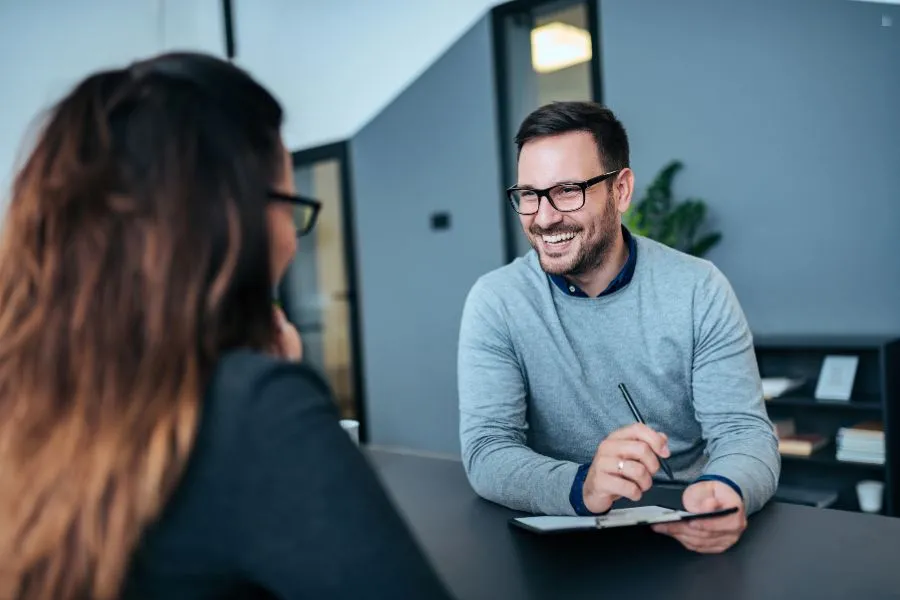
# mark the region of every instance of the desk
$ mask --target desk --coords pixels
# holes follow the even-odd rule
[[[508,518],[520,514],[478,498],[469,486],[460,462],[369,450],[368,457],[445,582],[460,600],[605,598],[628,600],[660,599],[866,600],[900,598],[900,519],[774,503],[750,519],[749,528],[738,545],[722,555],[704,556],[689,552],[672,539],[654,533],[647,528],[542,537],[508,526]],[[676,490],[659,490],[652,502],[671,505]]]

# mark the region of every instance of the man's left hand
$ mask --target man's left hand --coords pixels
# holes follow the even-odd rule
[[[718,481],[701,481],[688,486],[683,495],[683,502],[685,509],[691,512],[708,512],[738,506],[738,512],[720,517],[680,522],[658,524],[651,526],[655,532],[671,536],[679,541],[684,547],[695,552],[713,554],[723,552],[736,543],[748,525],[743,500],[730,486]]]

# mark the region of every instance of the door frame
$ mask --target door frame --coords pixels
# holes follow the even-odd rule
[[[368,441],[368,432],[365,408],[363,368],[362,332],[359,302],[359,280],[357,268],[356,232],[353,206],[354,206],[349,143],[345,141],[332,143],[291,152],[293,168],[308,166],[327,160],[337,160],[339,164],[339,175],[341,192],[342,230],[344,245],[344,266],[347,277],[347,297],[350,333],[350,348],[352,365],[351,372],[356,417],[360,424],[359,436],[362,443]]]
[[[544,6],[585,3],[586,7],[588,30],[591,37],[592,55],[590,63],[592,101],[603,103],[603,79],[601,55],[600,0],[512,0],[493,7],[490,14],[493,43],[494,85],[496,106],[498,150],[500,159],[501,183],[500,192],[505,253],[507,263],[517,258],[515,225],[508,215],[509,208],[506,191],[506,182],[511,181],[514,174],[508,172],[509,158],[506,154],[514,134],[508,122],[509,118],[510,91],[508,85],[507,58],[508,60],[505,20],[516,15],[531,13],[536,8]]]

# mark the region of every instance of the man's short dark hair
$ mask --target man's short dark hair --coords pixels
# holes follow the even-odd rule
[[[622,124],[608,108],[593,102],[569,101],[565,102],[554,102],[543,106],[530,113],[521,124],[515,139],[519,154],[524,144],[533,139],[577,131],[585,131],[592,134],[596,142],[602,167],[606,171],[612,171],[630,166],[628,141],[627,134]]]

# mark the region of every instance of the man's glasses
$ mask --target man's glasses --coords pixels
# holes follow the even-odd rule
[[[308,198],[297,195],[286,194],[274,191],[269,191],[267,195],[270,201],[288,203],[293,205],[294,209],[294,218],[298,236],[303,236],[308,234],[314,227],[321,208],[321,202]]]
[[[541,198],[546,197],[553,208],[560,212],[572,212],[581,209],[585,203],[585,193],[588,188],[618,174],[622,169],[618,169],[581,182],[561,183],[546,189],[523,188],[514,186],[507,189],[508,198],[515,211],[521,215],[532,215],[538,212]]]

